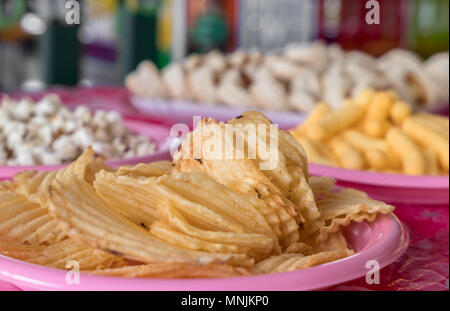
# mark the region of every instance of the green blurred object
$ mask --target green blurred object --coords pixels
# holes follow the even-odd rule
[[[64,24],[56,19],[52,21],[49,21],[46,32],[40,37],[40,49],[43,66],[44,78],[44,82],[48,85],[65,85],[70,86],[77,85],[79,81],[79,60],[80,44],[78,38],[79,25],[70,25]]]
[[[449,0],[415,0],[411,2],[412,8],[412,12],[408,46],[423,56],[427,57],[439,51],[445,51],[449,49]]]
[[[14,10],[8,15],[10,16],[5,16],[6,12],[3,12],[3,7],[4,6],[0,5],[0,30],[9,28],[9,27],[13,26],[18,23],[25,12],[26,8],[26,4],[25,0],[10,0],[14,5]]]
[[[158,57],[156,42],[156,36],[157,14],[158,5],[157,1],[136,1],[126,0],[121,2],[120,11],[120,30],[121,36],[120,48],[122,71],[122,76],[124,79],[126,75],[134,70],[141,61],[146,60],[150,60],[157,63]]]
[[[204,53],[214,49],[221,49],[225,48],[228,39],[229,33],[229,27],[227,23],[226,19],[222,12],[216,9],[213,9],[200,16],[196,22],[195,26],[190,33],[191,41],[196,52]]]

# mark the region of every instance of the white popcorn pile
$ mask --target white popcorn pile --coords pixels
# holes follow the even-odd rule
[[[129,158],[154,154],[156,147],[155,143],[146,136],[133,134],[125,126],[119,112],[98,110],[94,113],[82,105],[72,112],[63,106],[59,97],[55,95],[50,95],[35,103],[29,98],[23,98],[17,101],[5,96],[0,105],[0,165],[16,166],[39,165],[55,165],[73,161],[87,148],[91,145],[97,155],[110,159]]]

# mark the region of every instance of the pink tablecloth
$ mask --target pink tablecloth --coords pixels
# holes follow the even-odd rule
[[[368,285],[363,278],[336,286],[331,290],[449,290],[449,206],[426,206],[398,205],[395,213],[408,229],[410,234],[410,246],[404,255],[395,262],[381,271],[379,285]],[[127,91],[122,88],[106,87],[105,88],[66,90],[55,90],[70,107],[82,104],[87,105],[93,108],[114,109],[126,115],[161,123],[167,123],[156,116],[147,117],[139,116],[129,103]],[[0,282],[0,290],[19,290],[13,286]],[[38,98],[41,94],[32,95]]]

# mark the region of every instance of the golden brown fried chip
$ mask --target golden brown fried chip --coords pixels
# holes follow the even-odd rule
[[[36,204],[29,202],[24,196],[12,191],[7,192],[0,192],[0,239],[17,242],[18,243],[34,245],[48,245],[65,239],[66,235],[57,228],[57,223],[50,215],[47,210]]]
[[[75,261],[78,263],[80,270],[88,270],[105,269],[125,266],[128,264],[124,259],[95,249],[87,248],[72,240],[68,239],[46,246],[26,245],[2,239],[0,242],[0,254],[20,260],[35,264],[61,269],[72,268],[67,266],[70,261]]]
[[[137,180],[142,178],[140,177],[118,176],[113,173],[102,170],[96,174],[96,179],[94,182],[94,187],[98,195],[107,203],[109,207],[126,217],[134,223],[141,226],[147,230],[157,219],[157,208],[159,200],[157,197],[158,193],[154,191],[145,191],[141,188],[146,188]],[[150,189],[154,189],[156,183],[154,178],[145,178],[147,184]]]
[[[15,191],[17,187],[17,185],[16,183],[9,180],[5,180],[0,182],[0,192]]]
[[[285,254],[274,256],[262,261],[256,265],[251,269],[251,272],[257,274],[266,274],[293,271],[315,266],[319,265],[340,259],[344,258],[348,256],[347,252],[343,251],[330,251],[328,252],[322,252],[315,254],[307,256],[300,254]]]
[[[89,273],[106,276],[116,276],[132,278],[227,278],[250,275],[246,269],[227,265],[222,265],[214,264],[203,266],[194,265],[179,263],[154,263],[154,264],[131,266],[121,268],[92,271],[87,271]]]
[[[167,262],[179,262],[195,264],[226,263],[240,264],[244,265],[252,262],[245,255],[237,254],[206,253],[186,250],[176,247],[157,239],[144,229],[132,222],[109,207],[98,195],[87,178],[86,172],[94,172],[88,167],[94,162],[92,150],[88,150],[73,164],[59,172],[53,182],[49,199],[49,210],[58,222],[59,227],[73,239],[95,248],[133,260],[148,263],[159,262],[163,260]]]
[[[202,239],[193,237],[186,234],[178,231],[172,228],[171,226],[157,220],[152,226],[150,231],[153,235],[166,242],[179,247],[188,249],[192,250],[196,250],[209,252],[228,253],[245,253],[249,252],[249,248],[242,247],[230,244],[217,243],[213,243]]]
[[[119,176],[123,176],[144,177],[158,177],[163,175],[170,174],[173,168],[171,162],[167,161],[159,161],[148,164],[141,163],[133,167],[119,167],[116,174]]]
[[[327,239],[329,233],[337,232],[341,226],[346,226],[352,221],[357,222],[361,222],[365,220],[372,221],[380,214],[388,214],[394,210],[394,206],[378,201],[370,199],[364,192],[346,188],[338,192],[332,192],[322,199],[318,201],[318,207],[321,214],[317,222],[305,229],[310,233],[314,233],[318,229],[319,233],[316,239],[317,242],[324,241]]]
[[[57,171],[47,172],[29,171],[25,171],[15,175],[14,180],[18,183],[17,192],[25,196],[28,200],[32,202],[40,205],[45,209],[48,193],[48,189],[57,173]]]

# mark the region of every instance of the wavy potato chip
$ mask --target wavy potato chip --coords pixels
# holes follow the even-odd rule
[[[301,254],[285,254],[274,256],[260,262],[254,266],[251,270],[252,273],[259,274],[265,274],[285,272],[293,271],[311,267],[326,263],[347,257],[348,253],[345,251],[330,251],[326,252],[321,252],[313,255],[305,256]]]
[[[196,250],[209,252],[230,253],[245,253],[249,252],[249,248],[237,246],[230,244],[214,243],[190,236],[184,233],[178,231],[172,228],[171,226],[157,220],[152,226],[150,232],[155,236],[165,241],[170,244],[180,247],[192,250]]]
[[[36,204],[28,201],[24,196],[12,191],[0,192],[0,239],[24,244],[37,245],[48,245],[65,239],[66,235],[57,228],[57,223],[50,215],[47,210]]]
[[[163,205],[159,210],[162,219],[181,232],[193,237],[211,242],[229,244],[256,250],[267,250],[269,253],[273,247],[273,239],[261,234],[217,231],[213,231],[201,228],[191,224],[182,216],[180,212],[169,204],[167,205]]]
[[[210,127],[222,134],[223,142],[229,144],[230,142],[225,139],[225,129],[224,124],[219,124],[213,120],[203,120],[188,140],[184,142],[179,153],[176,156],[176,166],[179,171],[184,172],[196,172],[201,171],[207,174],[217,181],[229,188],[237,192],[244,194],[248,194],[263,200],[269,207],[273,208],[281,222],[280,227],[281,231],[280,244],[286,246],[293,242],[298,241],[298,226],[297,222],[302,220],[302,216],[297,213],[295,204],[286,198],[283,193],[258,167],[258,163],[245,157],[238,158],[237,153],[242,153],[239,144],[230,143],[229,148],[236,154],[235,158],[227,159],[225,155],[217,157],[214,152],[202,147],[202,152],[197,160],[195,159],[198,155],[194,155],[195,142],[201,142],[204,146],[214,142],[215,137],[211,136],[203,135],[203,129]]]
[[[318,207],[321,215],[317,222],[312,225],[306,230],[312,233],[316,230],[313,229],[318,229],[319,233],[317,237],[318,242],[326,240],[328,233],[337,232],[341,226],[346,226],[352,222],[361,222],[365,220],[370,221],[374,221],[379,214],[386,214],[390,213],[395,209],[394,206],[378,201],[370,199],[366,193],[352,189],[346,189],[342,189],[338,192],[331,192],[324,198],[318,201]]]
[[[141,226],[148,230],[152,224],[157,220],[157,208],[159,200],[156,192],[143,191],[140,183],[134,177],[124,176],[117,176],[116,174],[102,170],[96,174],[96,179],[94,182],[94,187],[98,195],[107,203],[109,207],[126,217],[134,223]],[[154,179],[147,178],[146,181],[150,189],[154,188],[156,184]]]
[[[119,167],[116,173],[119,176],[147,177],[158,177],[163,175],[170,174],[173,168],[172,163],[168,161],[159,161],[147,164],[142,163],[137,165],[133,167]]]
[[[17,187],[17,183],[13,182],[9,180],[5,180],[0,182],[0,192],[15,191]]]
[[[203,266],[178,263],[156,263],[144,265],[130,266],[120,268],[91,271],[87,272],[93,274],[107,276],[117,276],[131,278],[227,278],[250,275],[246,269],[238,267],[234,267],[227,265],[220,265],[214,264]]]
[[[98,250],[85,247],[81,245],[77,242],[70,239],[66,239],[47,246],[29,245],[25,245],[15,242],[4,240],[0,240],[0,254],[20,260],[23,260],[31,263],[59,269],[70,269],[67,265],[70,261],[75,261],[78,263],[80,270],[88,270],[112,268],[124,266],[128,264],[124,259]]]
[[[48,203],[50,212],[56,219],[60,228],[72,238],[92,247],[132,260],[148,263],[160,262],[163,260],[167,262],[179,262],[195,264],[224,263],[228,262],[243,265],[251,263],[247,256],[240,254],[232,254],[210,253],[191,251],[170,245],[154,237],[143,228],[135,224],[122,215],[110,208],[106,204],[95,191],[89,180],[97,173],[91,168],[96,166],[92,150],[88,150],[73,164],[59,172],[52,184]]]
[[[14,176],[14,180],[18,183],[17,192],[25,196],[30,201],[45,207],[48,195],[48,189],[57,173],[57,171],[49,172],[27,171],[18,174]]]

